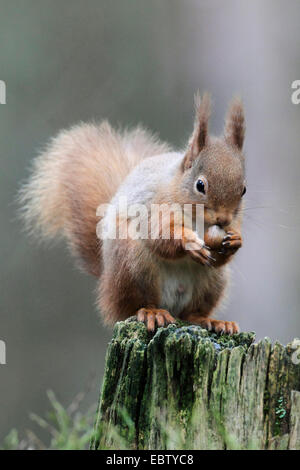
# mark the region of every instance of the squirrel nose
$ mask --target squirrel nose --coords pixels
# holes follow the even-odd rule
[[[216,220],[217,223],[215,224],[222,228],[227,225],[229,225],[231,221],[229,217],[224,215],[225,216],[218,216]]]

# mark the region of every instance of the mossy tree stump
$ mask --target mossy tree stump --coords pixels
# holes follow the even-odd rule
[[[150,335],[143,324],[130,319],[116,324],[113,337],[107,352],[105,373],[95,427],[95,433],[91,447],[95,449],[244,449],[300,449],[300,365],[294,360],[295,354],[292,344],[285,347],[278,343],[272,344],[267,338],[254,345],[254,333],[242,333],[231,337],[209,333],[199,327],[180,323],[159,329],[154,335]]]

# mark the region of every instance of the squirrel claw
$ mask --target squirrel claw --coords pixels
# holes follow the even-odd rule
[[[224,237],[222,243],[222,248],[220,252],[220,254],[231,254],[241,247],[242,245],[242,239],[239,233],[234,233],[236,232],[229,231]]]
[[[164,327],[171,323],[175,323],[175,319],[172,316],[168,311],[162,309],[148,308],[140,308],[137,313],[137,321],[142,322],[146,325],[148,331],[153,333],[157,327]]]
[[[207,329],[208,331],[212,331],[218,334],[224,334],[231,335],[235,334],[239,332],[239,328],[236,322],[232,321],[225,321],[207,318],[208,317],[199,317],[196,315],[192,315],[186,319],[193,324],[199,324],[203,328]]]
[[[210,254],[210,252],[208,248],[206,248],[203,246],[204,247],[198,250],[189,250],[188,253],[195,262],[208,266],[212,266],[211,263],[212,262],[216,261],[215,260]]]

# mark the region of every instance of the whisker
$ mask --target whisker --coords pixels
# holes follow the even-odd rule
[[[270,206],[255,206],[253,207],[249,207],[243,208],[240,210],[244,212],[249,210],[264,209],[272,209],[272,207]]]
[[[245,214],[245,216],[249,218],[250,222],[255,224],[258,228],[265,230],[266,227],[265,227],[262,225],[256,220],[252,218],[249,214]]]
[[[240,270],[236,262],[234,261],[236,260],[232,260],[232,265],[234,268],[243,279],[245,281],[247,281],[247,279],[243,272]]]
[[[251,189],[251,193],[257,192],[262,193],[272,193],[270,192],[274,193],[274,191],[272,190],[255,190]]]
[[[250,220],[251,224],[252,222],[260,228],[264,229],[272,230],[275,228],[282,228],[292,230],[296,228],[296,226],[290,225],[291,226],[287,225],[278,223],[265,224],[263,227],[262,222],[260,220],[261,224],[256,220],[248,214],[245,214],[245,218],[247,218]],[[248,228],[247,225],[246,228]]]

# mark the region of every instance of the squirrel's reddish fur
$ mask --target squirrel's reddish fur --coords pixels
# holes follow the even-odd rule
[[[32,176],[20,193],[26,222],[29,227],[48,237],[60,234],[64,235],[71,249],[86,270],[100,278],[99,293],[99,305],[104,318],[109,324],[137,313],[137,319],[145,322],[150,330],[174,321],[171,295],[179,296],[173,311],[182,318],[219,332],[224,331],[230,334],[238,330],[235,322],[224,322],[208,318],[223,296],[227,281],[227,270],[225,266],[242,243],[241,234],[241,198],[244,187],[244,158],[242,152],[245,131],[243,107],[239,100],[235,99],[229,109],[225,123],[224,136],[217,139],[208,135],[208,122],[210,114],[210,98],[206,94],[201,101],[197,95],[195,127],[187,149],[183,154],[171,153],[168,145],[163,143],[141,128],[128,132],[116,132],[106,121],[101,124],[82,124],[60,133],[34,162]],[[139,240],[128,239],[100,242],[96,234],[96,228],[99,218],[96,214],[98,206],[117,198],[120,187],[132,193],[132,185],[136,191],[140,185],[146,203],[204,204],[205,231],[204,246],[195,232],[185,227],[172,225],[170,232],[183,231],[183,238]],[[194,187],[200,174],[205,190],[203,194],[198,194]],[[194,249],[187,250],[187,243],[193,242]],[[215,227],[219,227],[223,230],[216,233]],[[151,180],[151,167],[154,181]]]

